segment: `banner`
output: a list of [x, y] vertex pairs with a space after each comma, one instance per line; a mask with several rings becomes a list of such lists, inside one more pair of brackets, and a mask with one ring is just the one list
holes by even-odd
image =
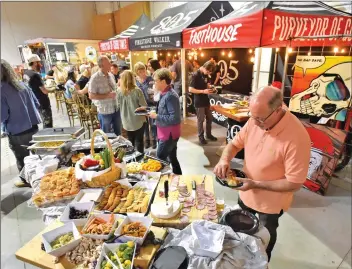
[[129, 51], [128, 40], [127, 38], [119, 38], [121, 39], [117, 39], [106, 41], [100, 42], [99, 44], [100, 52], [119, 51]]
[[304, 187], [316, 193], [324, 195], [329, 185], [331, 177], [333, 173], [343, 148], [347, 133], [341, 130], [320, 125], [312, 124], [302, 121], [311, 139], [311, 154], [309, 168], [306, 182], [304, 183]]
[[217, 21], [196, 28], [186, 29], [183, 33], [183, 46], [186, 48], [222, 48], [245, 47], [256, 47], [260, 46], [261, 26], [260, 28], [263, 12], [262, 10], [258, 12], [244, 17], [234, 18], [230, 18], [225, 20]]
[[348, 107], [351, 107], [351, 97], [352, 81], [351, 77], [352, 71], [352, 56], [297, 56], [295, 66], [289, 109], [294, 112], [298, 112], [304, 114], [342, 121], [346, 118]]
[[[264, 15], [264, 21], [261, 45], [264, 46], [286, 46], [291, 45], [292, 47], [297, 46], [350, 46], [352, 41], [352, 16], [334, 16], [314, 15], [283, 12], [266, 9]], [[319, 36], [330, 36], [333, 35], [347, 35], [351, 36], [337, 39], [337, 37], [308, 39], [303, 38], [295, 39], [290, 42], [288, 41], [290, 37], [299, 37], [306, 36], [310, 37]]]

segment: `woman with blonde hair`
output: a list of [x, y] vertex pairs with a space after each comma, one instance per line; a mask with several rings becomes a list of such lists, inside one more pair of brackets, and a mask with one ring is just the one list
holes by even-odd
[[[152, 77], [147, 75], [147, 73], [146, 66], [141, 62], [137, 62], [134, 66], [134, 71], [136, 75], [136, 84], [142, 91], [146, 100], [148, 106], [155, 106], [156, 104], [153, 99], [153, 89], [154, 81]], [[156, 125], [155, 124], [154, 120], [150, 119], [147, 119], [145, 126], [144, 134], [146, 143], [145, 147], [146, 149], [150, 147], [151, 146], [155, 149], [157, 145], [156, 141], [157, 137]]]
[[144, 144], [143, 140], [144, 128], [144, 124], [146, 120], [145, 116], [139, 116], [135, 115], [135, 110], [140, 107], [144, 107], [148, 105], [147, 104], [144, 96], [142, 91], [136, 85], [136, 81], [133, 72], [129, 70], [125, 70], [120, 76], [120, 89], [117, 93], [117, 105], [120, 110], [122, 123], [123, 127], [127, 132], [128, 139], [132, 142], [133, 145], [139, 152], [144, 153]]

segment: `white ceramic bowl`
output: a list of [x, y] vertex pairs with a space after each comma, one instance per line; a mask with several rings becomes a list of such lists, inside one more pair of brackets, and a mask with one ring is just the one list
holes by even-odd
[[115, 235], [118, 236], [122, 234], [122, 232], [123, 226], [133, 222], [140, 222], [146, 227], [146, 231], [143, 237], [135, 237], [124, 235], [119, 238], [119, 240], [124, 241], [122, 242], [133, 241], [140, 245], [142, 245], [151, 226], [153, 221], [153, 219], [149, 217], [128, 216], [127, 216], [125, 220], [121, 223], [117, 229], [116, 228]]
[[[61, 222], [66, 223], [70, 222], [74, 222], [76, 226], [84, 226], [88, 220], [89, 217], [91, 212], [92, 211], [94, 206], [94, 202], [87, 202], [83, 203], [73, 202], [69, 204], [68, 204], [65, 209], [60, 219]], [[76, 219], [70, 219], [69, 217], [70, 207], [73, 207], [78, 210], [87, 210], [89, 213], [87, 217], [88, 218]]]

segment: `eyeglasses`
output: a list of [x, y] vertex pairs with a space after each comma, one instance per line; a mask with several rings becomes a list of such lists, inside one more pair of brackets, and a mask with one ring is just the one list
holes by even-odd
[[249, 110], [247, 114], [248, 116], [248, 117], [253, 119], [260, 123], [260, 124], [264, 124], [265, 122], [277, 109], [274, 109], [266, 118], [262, 120], [263, 119], [260, 119], [256, 118], [251, 115], [250, 111]]

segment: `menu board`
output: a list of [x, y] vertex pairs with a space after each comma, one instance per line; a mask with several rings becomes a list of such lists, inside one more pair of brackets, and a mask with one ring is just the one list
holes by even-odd
[[[60, 60], [61, 61], [67, 62], [66, 49], [66, 45], [64, 44], [47, 44], [48, 49], [51, 61], [53, 64]], [[58, 55], [62, 55], [62, 59], [60, 56], [58, 59]]]

